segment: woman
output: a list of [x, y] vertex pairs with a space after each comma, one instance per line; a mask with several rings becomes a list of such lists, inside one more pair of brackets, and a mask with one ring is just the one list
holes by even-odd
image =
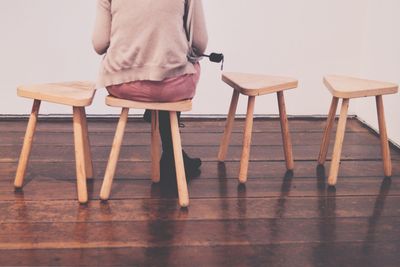
[[[198, 61], [206, 48], [208, 39], [201, 0], [159, 0], [155, 1], [143, 0], [98, 0], [97, 14], [93, 39], [93, 45], [96, 52], [104, 56], [101, 66], [98, 83], [98, 87], [106, 87], [109, 93], [115, 97], [138, 101], [157, 102], [163, 102], [176, 101], [193, 98], [200, 75], [200, 66]], [[160, 112], [160, 133], [162, 141], [163, 152], [160, 163], [161, 171], [161, 181], [171, 181], [175, 173], [173, 152], [168, 112]], [[199, 158], [191, 159], [184, 153], [185, 168], [188, 176], [194, 175], [202, 163]]]

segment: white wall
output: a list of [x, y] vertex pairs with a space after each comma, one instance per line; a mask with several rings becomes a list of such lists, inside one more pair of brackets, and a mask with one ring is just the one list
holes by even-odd
[[[220, 0], [216, 1], [206, 0], [205, 5], [208, 17], [210, 36], [210, 49], [223, 50], [227, 59], [226, 70], [294, 76], [300, 80], [300, 87], [295, 91], [289, 91], [286, 95], [288, 114], [326, 114], [331, 98], [321, 83], [323, 75], [327, 73], [357, 73], [361, 54], [360, 49], [362, 33], [360, 31], [365, 20], [365, 6], [363, 0], [348, 1], [344, 0], [310, 0], [306, 1], [290, 0], [277, 1], [267, 0]], [[226, 113], [232, 90], [220, 83], [217, 73], [217, 67], [208, 67], [204, 70], [206, 74], [200, 85], [196, 112], [217, 113]], [[275, 96], [266, 96], [257, 99], [256, 108], [256, 113], [277, 113]], [[209, 101], [210, 95], [214, 95], [217, 104], [204, 109], [200, 105]], [[240, 112], [245, 113], [245, 101], [243, 100], [239, 108]]]
[[[400, 1], [396, 0], [383, 0], [381, 1], [369, 0], [367, 20], [365, 26], [362, 60], [361, 61], [360, 73], [362, 77], [379, 80], [388, 81], [400, 84], [400, 30], [399, 32], [400, 18], [398, 12], [400, 9]], [[398, 144], [400, 144], [400, 94], [384, 96], [384, 102], [386, 119], [389, 137]], [[376, 129], [378, 128], [377, 118], [374, 98], [368, 99], [360, 99], [354, 102], [354, 110], [359, 116]]]
[[[70, 0], [0, 0], [1, 5], [0, 14], [0, 31], [1, 35], [0, 50], [0, 95], [1, 99], [0, 114], [25, 114], [30, 112], [30, 101], [16, 97], [16, 85], [24, 84], [71, 80], [94, 80], [97, 69], [97, 58], [92, 51], [90, 42], [91, 30], [94, 18], [94, 1]], [[42, 105], [42, 113], [70, 113], [70, 109], [62, 108], [56, 105]], [[98, 104], [89, 111], [100, 112], [102, 107], [98, 98]]]
[[[288, 92], [286, 97], [289, 114], [326, 114], [331, 99], [320, 81], [324, 73], [356, 73], [359, 68], [362, 34], [360, 30], [363, 26], [366, 8], [363, 0], [302, 0], [285, 0], [281, 1], [263, 0], [204, 0], [208, 23], [210, 39], [209, 50], [224, 51], [226, 58], [226, 70], [287, 75], [299, 78], [301, 86], [295, 91]], [[95, 0], [15, 0], [11, 1], [1, 0], [2, 4], [0, 11], [0, 30], [2, 38], [0, 45], [1, 56], [0, 67], [0, 95], [1, 99], [0, 114], [27, 114], [30, 102], [16, 97], [15, 89], [18, 84], [82, 79], [87, 80], [95, 79], [99, 59], [92, 50], [90, 41], [95, 9]], [[192, 114], [226, 114], [232, 91], [220, 81], [219, 66], [204, 62], [203, 73]], [[256, 113], [277, 113], [275, 96], [267, 96], [256, 100]], [[116, 112], [104, 106], [103, 101], [104, 92], [99, 92], [88, 114], [103, 114]], [[68, 113], [69, 109], [53, 105], [43, 105], [42, 113]], [[245, 113], [245, 100], [239, 104], [238, 113]]]

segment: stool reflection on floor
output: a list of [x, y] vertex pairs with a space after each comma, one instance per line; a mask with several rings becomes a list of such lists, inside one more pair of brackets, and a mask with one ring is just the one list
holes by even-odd
[[16, 188], [22, 188], [24, 179], [31, 150], [32, 144], [37, 122], [40, 105], [42, 101], [50, 102], [74, 107], [73, 108], [73, 123], [74, 133], [75, 153], [78, 199], [80, 203], [86, 203], [88, 200], [86, 178], [92, 178], [93, 174], [93, 170], [87, 126], [85, 107], [91, 105], [95, 92], [95, 84], [88, 82], [67, 82], [65, 83], [41, 84], [40, 85], [20, 86], [17, 90], [18, 96], [33, 99], [34, 101], [27, 128], [22, 149], [19, 160], [14, 184]]
[[398, 92], [398, 85], [391, 83], [367, 80], [350, 77], [334, 75], [324, 76], [324, 83], [327, 87], [333, 96], [325, 130], [318, 159], [318, 163], [322, 166], [325, 162], [330, 140], [330, 136], [336, 113], [339, 98], [342, 98], [342, 103], [339, 120], [337, 128], [336, 136], [328, 180], [328, 184], [332, 186], [336, 185], [338, 174], [341, 154], [345, 132], [349, 102], [350, 98], [355, 98], [375, 96], [376, 100], [382, 155], [384, 166], [384, 174], [389, 178], [392, 174], [392, 169], [390, 152], [385, 122], [383, 100], [382, 95], [390, 94], [394, 94]]
[[225, 160], [235, 117], [239, 94], [248, 95], [248, 102], [243, 141], [243, 148], [241, 158], [239, 176], [239, 182], [244, 184], [247, 180], [248, 167], [250, 156], [250, 151], [254, 109], [256, 96], [273, 93], [277, 93], [278, 103], [279, 109], [284, 151], [287, 169], [294, 170], [294, 163], [292, 149], [292, 145], [290, 136], [286, 111], [283, 91], [298, 87], [298, 81], [292, 78], [262, 75], [239, 73], [223, 73], [222, 80], [233, 88], [233, 93], [227, 119], [224, 133], [218, 155], [218, 160], [222, 162]]

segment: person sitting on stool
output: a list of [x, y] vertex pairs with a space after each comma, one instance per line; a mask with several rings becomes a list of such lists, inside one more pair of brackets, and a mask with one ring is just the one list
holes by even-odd
[[[100, 55], [104, 55], [101, 65], [98, 83], [98, 87], [106, 87], [110, 95], [124, 99], [146, 102], [172, 102], [191, 99], [195, 96], [196, 88], [200, 75], [200, 65], [198, 61], [206, 50], [208, 38], [203, 9], [201, 0], [172, 1], [168, 0], [151, 1], [147, 0], [98, 0], [93, 42], [94, 49]], [[175, 170], [169, 113], [165, 111], [159, 111], [159, 128], [162, 141], [163, 154], [160, 161], [161, 183], [169, 184], [175, 181]], [[187, 177], [191, 177], [198, 173], [202, 161], [198, 158], [190, 158], [183, 150], [184, 163]]]

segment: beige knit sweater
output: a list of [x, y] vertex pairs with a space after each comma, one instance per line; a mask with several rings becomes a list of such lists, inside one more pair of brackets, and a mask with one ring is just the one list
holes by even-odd
[[[98, 54], [105, 54], [101, 65], [98, 83], [99, 87], [113, 85], [140, 80], [147, 80], [160, 81], [166, 78], [195, 72], [193, 64], [189, 62], [187, 57], [189, 49], [189, 45], [184, 18], [187, 11], [184, 0], [98, 0], [97, 13], [93, 38], [93, 46]], [[200, 56], [205, 51], [208, 39], [201, 0], [187, 0], [193, 1], [192, 26], [193, 39], [192, 48]]]

